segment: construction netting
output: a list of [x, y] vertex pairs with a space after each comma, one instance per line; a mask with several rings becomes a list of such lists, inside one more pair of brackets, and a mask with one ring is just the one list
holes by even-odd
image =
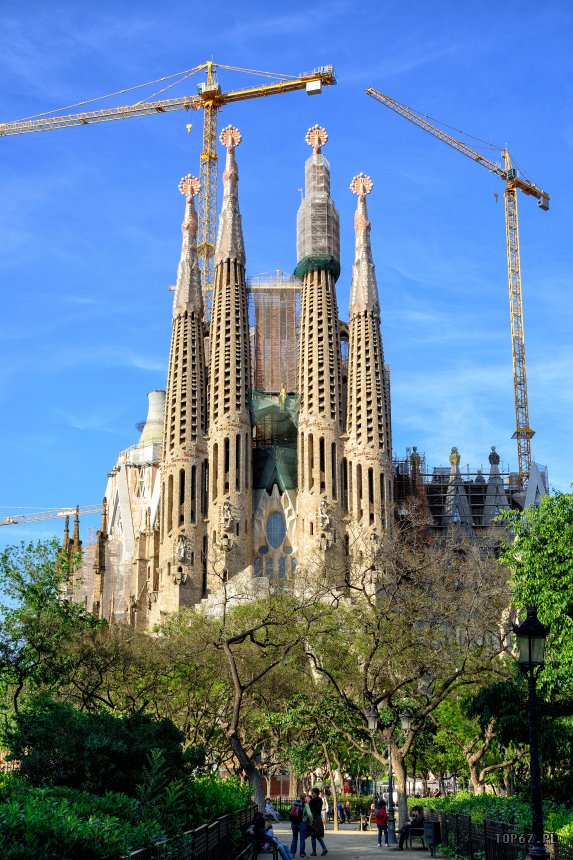
[[257, 430], [257, 439], [261, 444], [268, 445], [275, 443], [291, 443], [296, 441], [297, 435], [298, 415], [300, 403], [300, 396], [296, 394], [288, 395], [284, 389], [277, 394], [270, 394], [266, 392], [256, 391], [251, 391], [250, 404], [251, 419]]
[[330, 164], [321, 152], [314, 152], [305, 162], [305, 193], [297, 214], [297, 260], [302, 261], [305, 257], [328, 255], [340, 260], [340, 245], [339, 214], [330, 195]]
[[303, 258], [298, 264], [294, 272], [295, 277], [302, 280], [308, 272], [323, 270], [332, 274], [335, 281], [338, 279], [341, 270], [340, 263], [336, 258], [330, 255], [325, 255], [321, 256], [308, 256]]
[[248, 297], [251, 327], [252, 370], [253, 374], [252, 387], [258, 391], [278, 394], [283, 387], [289, 393], [297, 392], [298, 386], [297, 368], [298, 356], [298, 341], [300, 306], [300, 281], [279, 270], [273, 273], [248, 279]]

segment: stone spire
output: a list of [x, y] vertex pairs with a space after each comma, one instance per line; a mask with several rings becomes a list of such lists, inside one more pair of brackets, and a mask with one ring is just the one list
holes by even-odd
[[491, 446], [491, 451], [488, 458], [490, 464], [490, 468], [484, 505], [483, 518], [484, 525], [490, 525], [502, 510], [508, 510], [510, 506], [499, 468], [500, 457], [496, 450], [495, 446]]
[[237, 128], [229, 125], [221, 132], [220, 141], [227, 150], [225, 170], [223, 174], [223, 199], [219, 223], [215, 254], [215, 266], [224, 260], [232, 259], [244, 266], [245, 262], [245, 255], [241, 216], [239, 208], [238, 195], [238, 170], [235, 155], [235, 148], [241, 143], [242, 137]]
[[[206, 506], [204, 489], [207, 479], [207, 446], [205, 440], [207, 417], [203, 306], [196, 248], [197, 218], [193, 199], [199, 188], [198, 180], [187, 175], [180, 182], [179, 189], [185, 197], [185, 214], [182, 227], [183, 239], [173, 307], [172, 336], [170, 349], [163, 432], [163, 461], [161, 471], [161, 503], [158, 589], [165, 611], [176, 611], [180, 606], [196, 604], [201, 598], [205, 588], [201, 555], [206, 528], [204, 521]], [[163, 397], [160, 391], [150, 394], [149, 413], [141, 440], [156, 441], [155, 426]]]
[[193, 197], [198, 193], [199, 183], [197, 179], [189, 174], [180, 181], [179, 189], [185, 197], [186, 202], [184, 218], [182, 224], [182, 248], [178, 271], [173, 306], [173, 317], [186, 310], [193, 311], [199, 315], [203, 316], [203, 303], [200, 276], [197, 253], [197, 240], [198, 220]]
[[353, 178], [350, 188], [357, 197], [357, 207], [354, 220], [355, 232], [355, 257], [352, 273], [350, 305], [347, 405], [347, 440], [345, 446], [346, 457], [343, 463], [344, 502], [349, 512], [351, 523], [374, 531], [378, 535], [389, 526], [392, 514], [392, 486], [389, 395], [386, 379], [380, 323], [379, 302], [370, 242], [370, 225], [366, 204], [366, 195], [372, 191], [373, 183], [369, 177], [362, 173]]
[[379, 315], [379, 303], [374, 264], [372, 258], [370, 235], [371, 224], [368, 218], [366, 203], [366, 195], [370, 193], [373, 187], [372, 179], [361, 172], [353, 180], [350, 186], [351, 191], [357, 195], [357, 207], [354, 218], [355, 238], [355, 259], [352, 272], [352, 278], [350, 298], [350, 314], [362, 313], [367, 310]]
[[297, 214], [297, 250], [298, 264], [294, 274], [302, 280], [299, 345], [299, 382], [300, 404], [298, 431], [297, 523], [299, 556], [312, 568], [324, 569], [328, 553], [328, 567], [335, 577], [342, 567], [342, 544], [338, 511], [341, 495], [341, 481], [342, 383], [339, 322], [335, 284], [340, 271], [338, 214], [330, 195], [330, 168], [321, 150], [328, 139], [326, 131], [317, 125], [307, 132], [306, 141], [312, 148], [312, 154], [305, 164], [305, 196]]
[[64, 532], [62, 548], [66, 553], [69, 549], [69, 515], [65, 516]]
[[252, 429], [249, 407], [249, 395], [251, 379], [250, 349], [245, 270], [245, 254], [238, 200], [238, 173], [234, 150], [241, 140], [240, 132], [231, 125], [221, 132], [220, 141], [227, 148], [226, 167], [223, 177], [224, 193], [217, 240], [210, 333], [209, 394], [209, 508], [210, 534], [205, 536], [208, 541], [208, 587], [219, 588], [222, 582], [235, 576], [247, 568], [251, 562], [252, 526]]
[[444, 526], [457, 525], [462, 525], [469, 528], [473, 525], [473, 521], [471, 509], [466, 488], [464, 484], [459, 466], [461, 459], [458, 449], [454, 446], [449, 457], [450, 467], [450, 475], [447, 490], [442, 521]]

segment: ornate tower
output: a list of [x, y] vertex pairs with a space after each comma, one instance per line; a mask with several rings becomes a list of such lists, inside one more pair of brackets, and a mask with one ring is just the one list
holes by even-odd
[[340, 272], [339, 216], [330, 195], [330, 165], [321, 150], [328, 137], [323, 127], [315, 126], [307, 132], [306, 141], [312, 148], [312, 153], [305, 166], [305, 195], [297, 214], [297, 253], [298, 263], [295, 273], [302, 281], [299, 350], [299, 381], [300, 407], [298, 431], [298, 488], [297, 505], [299, 558], [321, 566], [337, 538], [339, 516], [342, 415], [340, 337], [335, 282]]
[[193, 199], [198, 191], [198, 182], [193, 176], [186, 176], [178, 186], [186, 201], [182, 229], [183, 239], [173, 305], [173, 321], [166, 396], [161, 487], [161, 509], [159, 567], [159, 604], [163, 611], [173, 611], [184, 605], [190, 605], [199, 601], [206, 590], [205, 566], [202, 560], [206, 530], [204, 519], [206, 515], [207, 447], [204, 436], [206, 431], [206, 380], [203, 329], [203, 304], [197, 254], [197, 216]]
[[238, 199], [238, 172], [234, 150], [241, 141], [240, 132], [231, 125], [221, 132], [220, 139], [227, 150], [225, 170], [223, 176], [224, 191], [215, 254], [215, 270], [210, 335], [209, 384], [209, 508], [208, 581], [214, 591], [221, 583], [243, 571], [252, 562], [252, 430], [249, 410], [250, 368], [250, 349], [245, 276], [245, 253]]
[[392, 485], [389, 407], [380, 324], [380, 308], [370, 240], [370, 226], [366, 205], [366, 197], [374, 185], [368, 176], [360, 174], [353, 179], [350, 189], [358, 198], [354, 222], [355, 232], [355, 260], [353, 265], [350, 304], [347, 414], [347, 438], [342, 469], [343, 508], [348, 511], [351, 526], [363, 528], [378, 536], [389, 527], [392, 515]]

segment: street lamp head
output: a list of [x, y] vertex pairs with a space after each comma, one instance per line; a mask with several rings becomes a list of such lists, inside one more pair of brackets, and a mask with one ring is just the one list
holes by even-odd
[[413, 718], [413, 713], [411, 709], [407, 707], [402, 709], [399, 715], [400, 720], [403, 731], [408, 732], [411, 726]]
[[542, 624], [538, 619], [536, 607], [528, 605], [526, 619], [519, 625], [513, 625], [513, 631], [516, 635], [519, 652], [518, 662], [522, 669], [532, 669], [538, 666], [542, 666], [544, 662], [545, 641], [550, 629], [548, 626]]
[[378, 725], [378, 721], [379, 715], [376, 707], [373, 702], [367, 715], [368, 725], [368, 730], [371, 736], [374, 737]]

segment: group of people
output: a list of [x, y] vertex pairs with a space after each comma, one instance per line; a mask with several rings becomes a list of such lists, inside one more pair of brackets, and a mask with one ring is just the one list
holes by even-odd
[[[292, 834], [291, 848], [278, 840], [268, 819], [279, 820], [279, 814], [272, 804], [270, 797], [266, 800], [265, 813], [256, 813], [254, 821], [250, 829], [250, 833], [259, 850], [264, 851], [275, 845], [282, 860], [294, 860], [298, 847], [300, 858], [313, 857], [317, 856], [317, 843], [321, 849], [321, 857], [328, 853], [324, 840], [325, 825], [328, 817], [328, 800], [316, 786], [309, 795], [302, 793], [292, 805], [289, 816]], [[389, 846], [388, 829], [388, 815], [386, 801], [380, 797], [373, 806], [372, 812], [377, 828], [377, 843], [379, 847]], [[420, 805], [411, 808], [410, 818], [400, 829], [399, 843], [392, 850], [404, 850], [404, 845], [412, 831], [423, 831], [424, 826], [423, 809]], [[350, 815], [346, 819], [345, 806], [349, 805], [340, 803], [336, 806], [340, 821], [350, 820]], [[310, 837], [311, 843], [311, 855], [306, 855], [306, 840]]]
[[282, 860], [292, 860], [296, 855], [298, 846], [301, 859], [307, 857], [305, 841], [310, 837], [312, 850], [310, 856], [317, 856], [317, 842], [321, 849], [321, 857], [328, 853], [324, 840], [324, 827], [328, 811], [327, 797], [322, 797], [320, 788], [314, 788], [309, 795], [301, 794], [292, 806], [289, 816], [292, 834], [292, 839], [290, 848], [276, 837], [269, 819], [278, 821], [280, 817], [269, 798], [265, 799], [265, 813], [257, 812], [248, 831], [259, 852], [264, 852], [275, 846]]
[[310, 836], [312, 849], [309, 856], [317, 856], [317, 842], [322, 849], [321, 856], [325, 856], [328, 852], [324, 840], [324, 827], [328, 812], [327, 797], [323, 797], [320, 788], [314, 787], [309, 796], [302, 793], [292, 807], [289, 815], [292, 833], [291, 852], [292, 857], [296, 857], [297, 844], [299, 848], [299, 856], [303, 858], [307, 857], [305, 846], [306, 839]]

